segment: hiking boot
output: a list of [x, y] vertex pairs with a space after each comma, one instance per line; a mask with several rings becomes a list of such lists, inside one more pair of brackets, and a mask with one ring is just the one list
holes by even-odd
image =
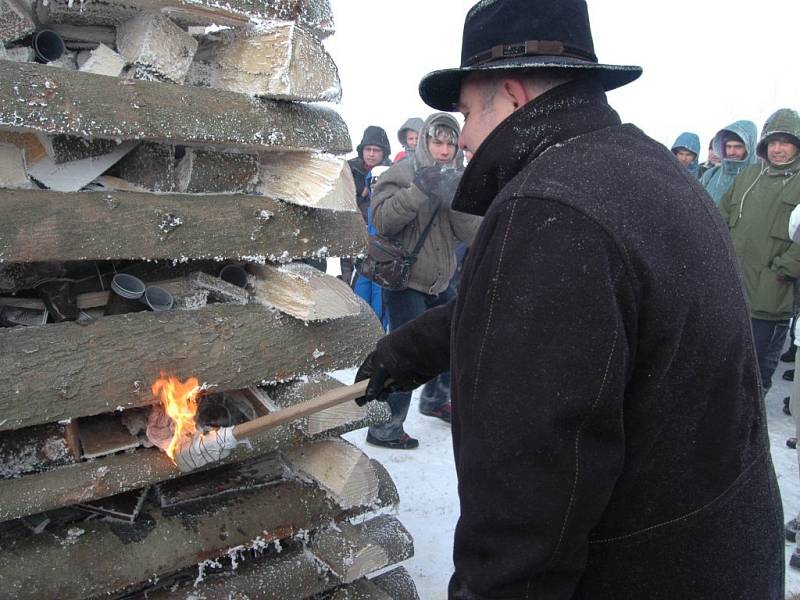
[[796, 449], [797, 445], [797, 438], [795, 437], [788, 437], [786, 441], [786, 446], [790, 448], [791, 449]]
[[400, 438], [393, 440], [380, 440], [374, 437], [368, 432], [366, 439], [367, 443], [377, 446], [393, 449], [400, 449], [404, 450], [411, 449], [416, 449], [419, 445], [418, 440], [409, 436], [408, 434], [404, 433]]
[[441, 419], [447, 423], [451, 423], [452, 406], [449, 402], [437, 408], [430, 411], [424, 411], [420, 409], [420, 413], [424, 415]]
[[795, 549], [789, 560], [789, 565], [794, 568], [800, 570], [800, 554], [797, 549]]
[[782, 378], [787, 381], [792, 381], [794, 380], [794, 376], [795, 370], [793, 369], [789, 369], [791, 370], [787, 370], [782, 374]]
[[796, 518], [791, 520], [785, 524], [785, 540], [792, 542], [796, 542], [796, 537], [800, 524]]
[[791, 343], [789, 347], [780, 357], [780, 361], [788, 363], [795, 362], [795, 359], [797, 346]]

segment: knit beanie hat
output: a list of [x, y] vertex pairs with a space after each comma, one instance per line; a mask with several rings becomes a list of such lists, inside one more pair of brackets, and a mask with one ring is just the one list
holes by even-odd
[[387, 134], [383, 128], [371, 125], [366, 128], [363, 134], [361, 142], [357, 147], [357, 152], [359, 157], [363, 158], [362, 152], [364, 147], [370, 145], [379, 146], [384, 152], [384, 158], [388, 158], [391, 154], [391, 150]]

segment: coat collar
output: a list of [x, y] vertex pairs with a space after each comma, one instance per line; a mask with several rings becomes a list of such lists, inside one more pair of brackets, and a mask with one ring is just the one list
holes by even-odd
[[453, 204], [454, 210], [483, 216], [500, 190], [528, 164], [547, 150], [555, 145], [586, 133], [622, 123], [617, 114], [608, 104], [600, 82], [588, 80], [574, 81], [557, 87], [540, 96], [511, 115], [496, 127], [483, 142], [466, 168]]

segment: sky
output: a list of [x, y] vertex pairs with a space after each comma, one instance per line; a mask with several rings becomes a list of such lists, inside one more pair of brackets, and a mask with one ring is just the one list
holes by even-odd
[[[655, 139], [669, 147], [683, 130], [700, 134], [704, 158], [709, 139], [721, 128], [739, 119], [753, 120], [760, 130], [767, 117], [780, 107], [800, 108], [800, 72], [796, 58], [800, 18], [800, 0], [587, 0], [596, 53], [601, 63], [643, 66], [644, 73], [638, 81], [609, 93], [609, 100], [624, 122], [634, 123]], [[459, 66], [463, 20], [474, 0], [331, 0], [337, 32], [325, 43], [339, 69], [344, 98], [337, 109], [347, 124], [355, 147], [366, 125], [380, 125], [388, 132], [393, 154], [401, 149], [395, 133], [407, 116], [425, 117], [433, 111], [420, 100], [417, 89], [420, 78], [432, 70]]]

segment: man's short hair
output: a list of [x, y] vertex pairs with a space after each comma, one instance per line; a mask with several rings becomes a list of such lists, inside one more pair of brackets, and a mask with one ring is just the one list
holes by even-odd
[[800, 140], [796, 137], [790, 134], [782, 132], [777, 132], [768, 135], [765, 139], [766, 144], [773, 141], [779, 141], [785, 143], [789, 143], [800, 149]]
[[466, 80], [479, 82], [481, 90], [481, 100], [485, 106], [491, 104], [497, 92], [497, 83], [506, 79], [518, 79], [525, 85], [529, 87], [540, 87], [545, 86], [549, 88], [571, 81], [592, 75], [587, 72], [582, 72], [576, 69], [536, 68], [520, 70], [493, 70], [479, 71], [469, 75]]
[[740, 136], [735, 133], [731, 131], [724, 131], [722, 138], [722, 143], [724, 144], [728, 142], [737, 142], [745, 144], [744, 140]]

